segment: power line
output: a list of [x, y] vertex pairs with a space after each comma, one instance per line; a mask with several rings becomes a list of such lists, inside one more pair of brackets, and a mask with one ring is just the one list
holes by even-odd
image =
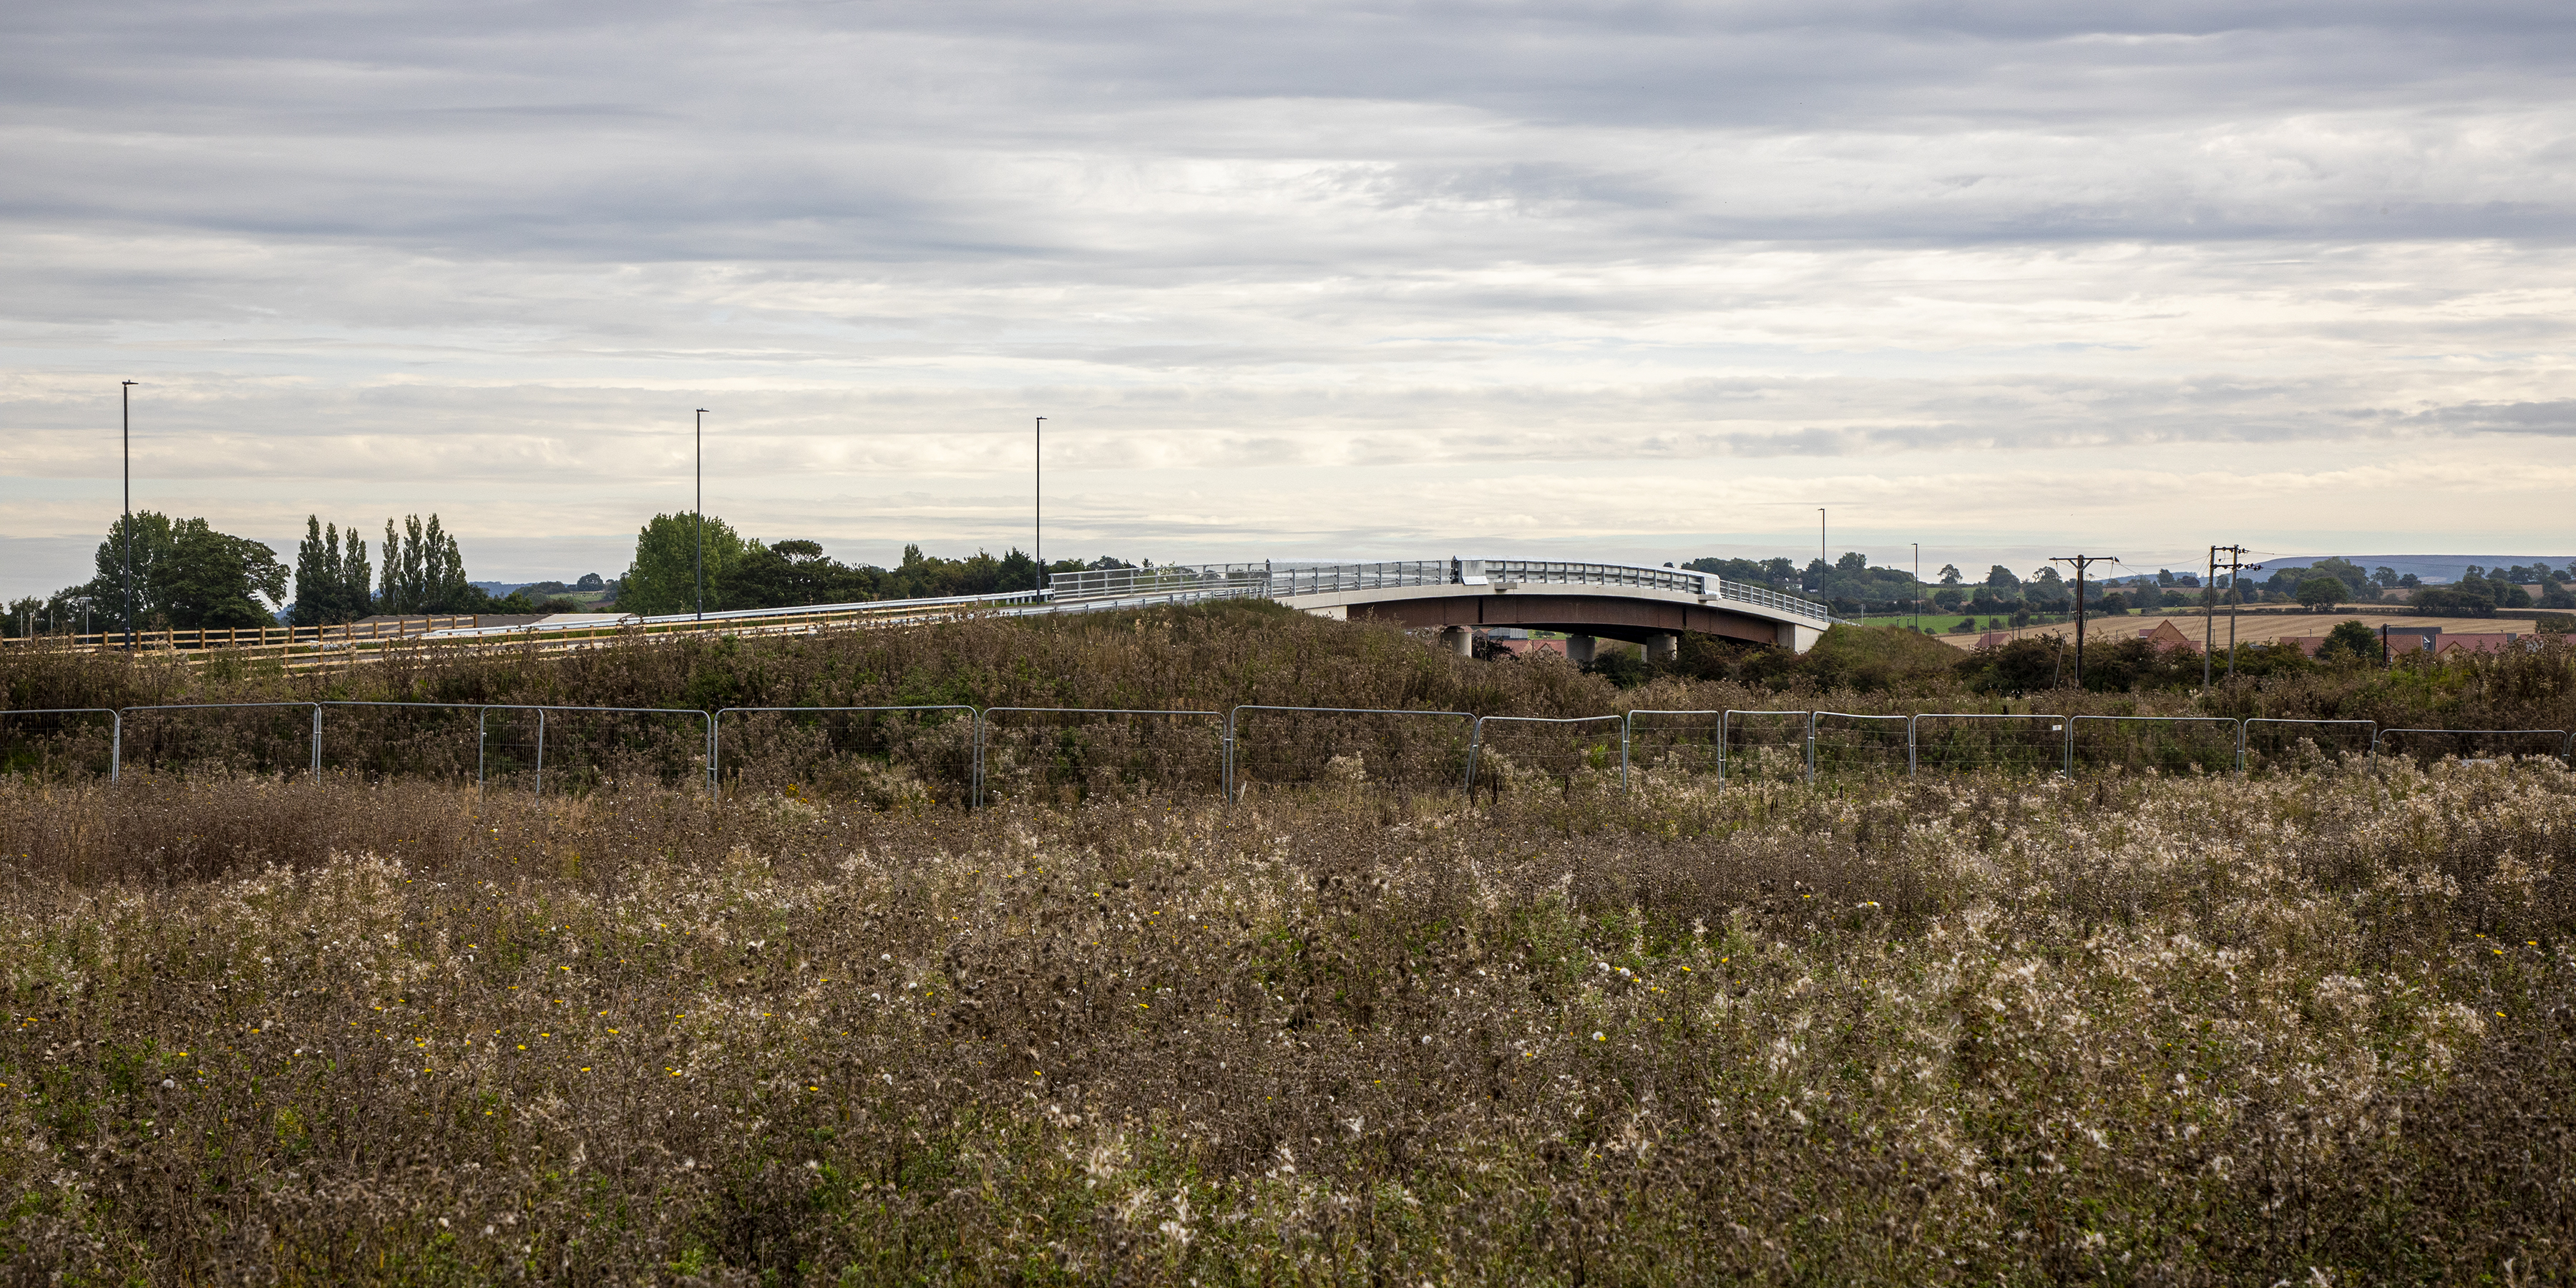
[[2229, 572], [2230, 641], [2229, 680], [2233, 679], [2237, 638], [2236, 608], [2241, 599], [2241, 576], [2244, 571], [2260, 571], [2263, 565], [2242, 563], [2244, 554], [2251, 553], [2242, 545], [2209, 546], [2208, 584], [2204, 588], [2204, 693], [2211, 686], [2211, 655], [2214, 651], [2214, 605], [2215, 583], [2221, 555], [2226, 555]]
[[2049, 561], [2069, 563], [2075, 571], [2076, 589], [2075, 599], [2076, 633], [2075, 678], [2077, 688], [2082, 688], [2083, 651], [2086, 618], [2085, 607], [2085, 577], [2090, 566], [2096, 563], [2120, 563], [2117, 556], [2080, 555], [2053, 557]]

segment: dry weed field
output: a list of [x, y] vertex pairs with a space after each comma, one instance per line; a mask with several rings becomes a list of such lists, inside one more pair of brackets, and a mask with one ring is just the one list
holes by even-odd
[[1821, 787], [1656, 778], [1623, 796], [1597, 777], [1408, 796], [1347, 780], [1221, 803], [1146, 797], [968, 813], [913, 803], [873, 810], [787, 786], [726, 796], [623, 786], [565, 797], [243, 777], [0, 786], [0, 957], [9, 1031], [0, 1044], [0, 1260], [24, 1283], [837, 1283], [1411, 1284], [2565, 1282], [2576, 1270], [2575, 777], [2554, 761], [2419, 766], [2400, 759], [2265, 776], [1903, 780]]

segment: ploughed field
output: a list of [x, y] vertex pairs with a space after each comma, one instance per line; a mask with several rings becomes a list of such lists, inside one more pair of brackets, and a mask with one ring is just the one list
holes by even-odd
[[2421, 767], [2398, 760], [2274, 776], [1896, 780], [1848, 790], [1653, 779], [1398, 797], [1354, 781], [1223, 804], [1200, 800], [871, 811], [784, 791], [707, 797], [648, 789], [563, 797], [243, 779], [0, 788], [8, 1035], [0, 1044], [0, 1256], [16, 1280], [79, 1282], [835, 1282], [1437, 1283], [2542, 1281], [2571, 1273], [2576, 961], [2569, 954], [2576, 779], [2554, 761]]

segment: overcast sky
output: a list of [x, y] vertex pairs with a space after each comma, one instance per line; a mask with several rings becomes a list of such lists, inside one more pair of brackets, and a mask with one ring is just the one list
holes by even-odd
[[2576, 7], [2558, 3], [1476, 4], [744, 3], [101, 3], [0, 8], [0, 595], [47, 592], [79, 578], [118, 504], [118, 380], [134, 379], [134, 503], [290, 546], [308, 513], [378, 531], [388, 514], [440, 512], [479, 578], [619, 573], [644, 518], [690, 505], [691, 409], [706, 406], [706, 508], [763, 538], [809, 537], [853, 561], [1030, 543], [1031, 417], [1046, 415], [1047, 553], [1183, 559], [1542, 552], [1647, 559], [1814, 550], [1820, 505], [1836, 552], [2020, 567], [2078, 549], [2182, 568], [2212, 541], [2286, 553], [2452, 551], [2576, 555], [2569, 522], [2576, 145]]

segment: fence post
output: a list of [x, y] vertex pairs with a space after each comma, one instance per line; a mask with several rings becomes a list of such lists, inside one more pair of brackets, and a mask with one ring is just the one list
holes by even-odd
[[1908, 778], [1919, 776], [1919, 764], [1916, 734], [1916, 723], [1919, 717], [1919, 713], [1907, 717]]
[[1810, 710], [1805, 742], [1806, 782], [1811, 788], [1815, 783], [1817, 768], [1817, 713]]
[[1623, 794], [1632, 792], [1630, 777], [1630, 728], [1633, 717], [1633, 711], [1622, 717], [1620, 724], [1621, 738], [1621, 786]]
[[112, 720], [111, 753], [111, 783], [118, 782], [121, 772], [121, 711], [111, 712]]
[[1467, 753], [1463, 789], [1467, 793], [1472, 796], [1475, 773], [1481, 745], [1481, 728], [1486, 717], [1476, 716], [1471, 725], [1470, 745]]
[[547, 711], [542, 707], [539, 707], [539, 726], [536, 746], [535, 769], [535, 795], [542, 798], [545, 743], [545, 737], [547, 726]]
[[478, 707], [477, 728], [477, 785], [478, 797], [483, 793], [485, 780], [485, 758], [486, 720], [490, 706]]
[[313, 706], [312, 719], [311, 748], [311, 772], [314, 781], [318, 783], [321, 777], [322, 763], [323, 708], [317, 701]]

